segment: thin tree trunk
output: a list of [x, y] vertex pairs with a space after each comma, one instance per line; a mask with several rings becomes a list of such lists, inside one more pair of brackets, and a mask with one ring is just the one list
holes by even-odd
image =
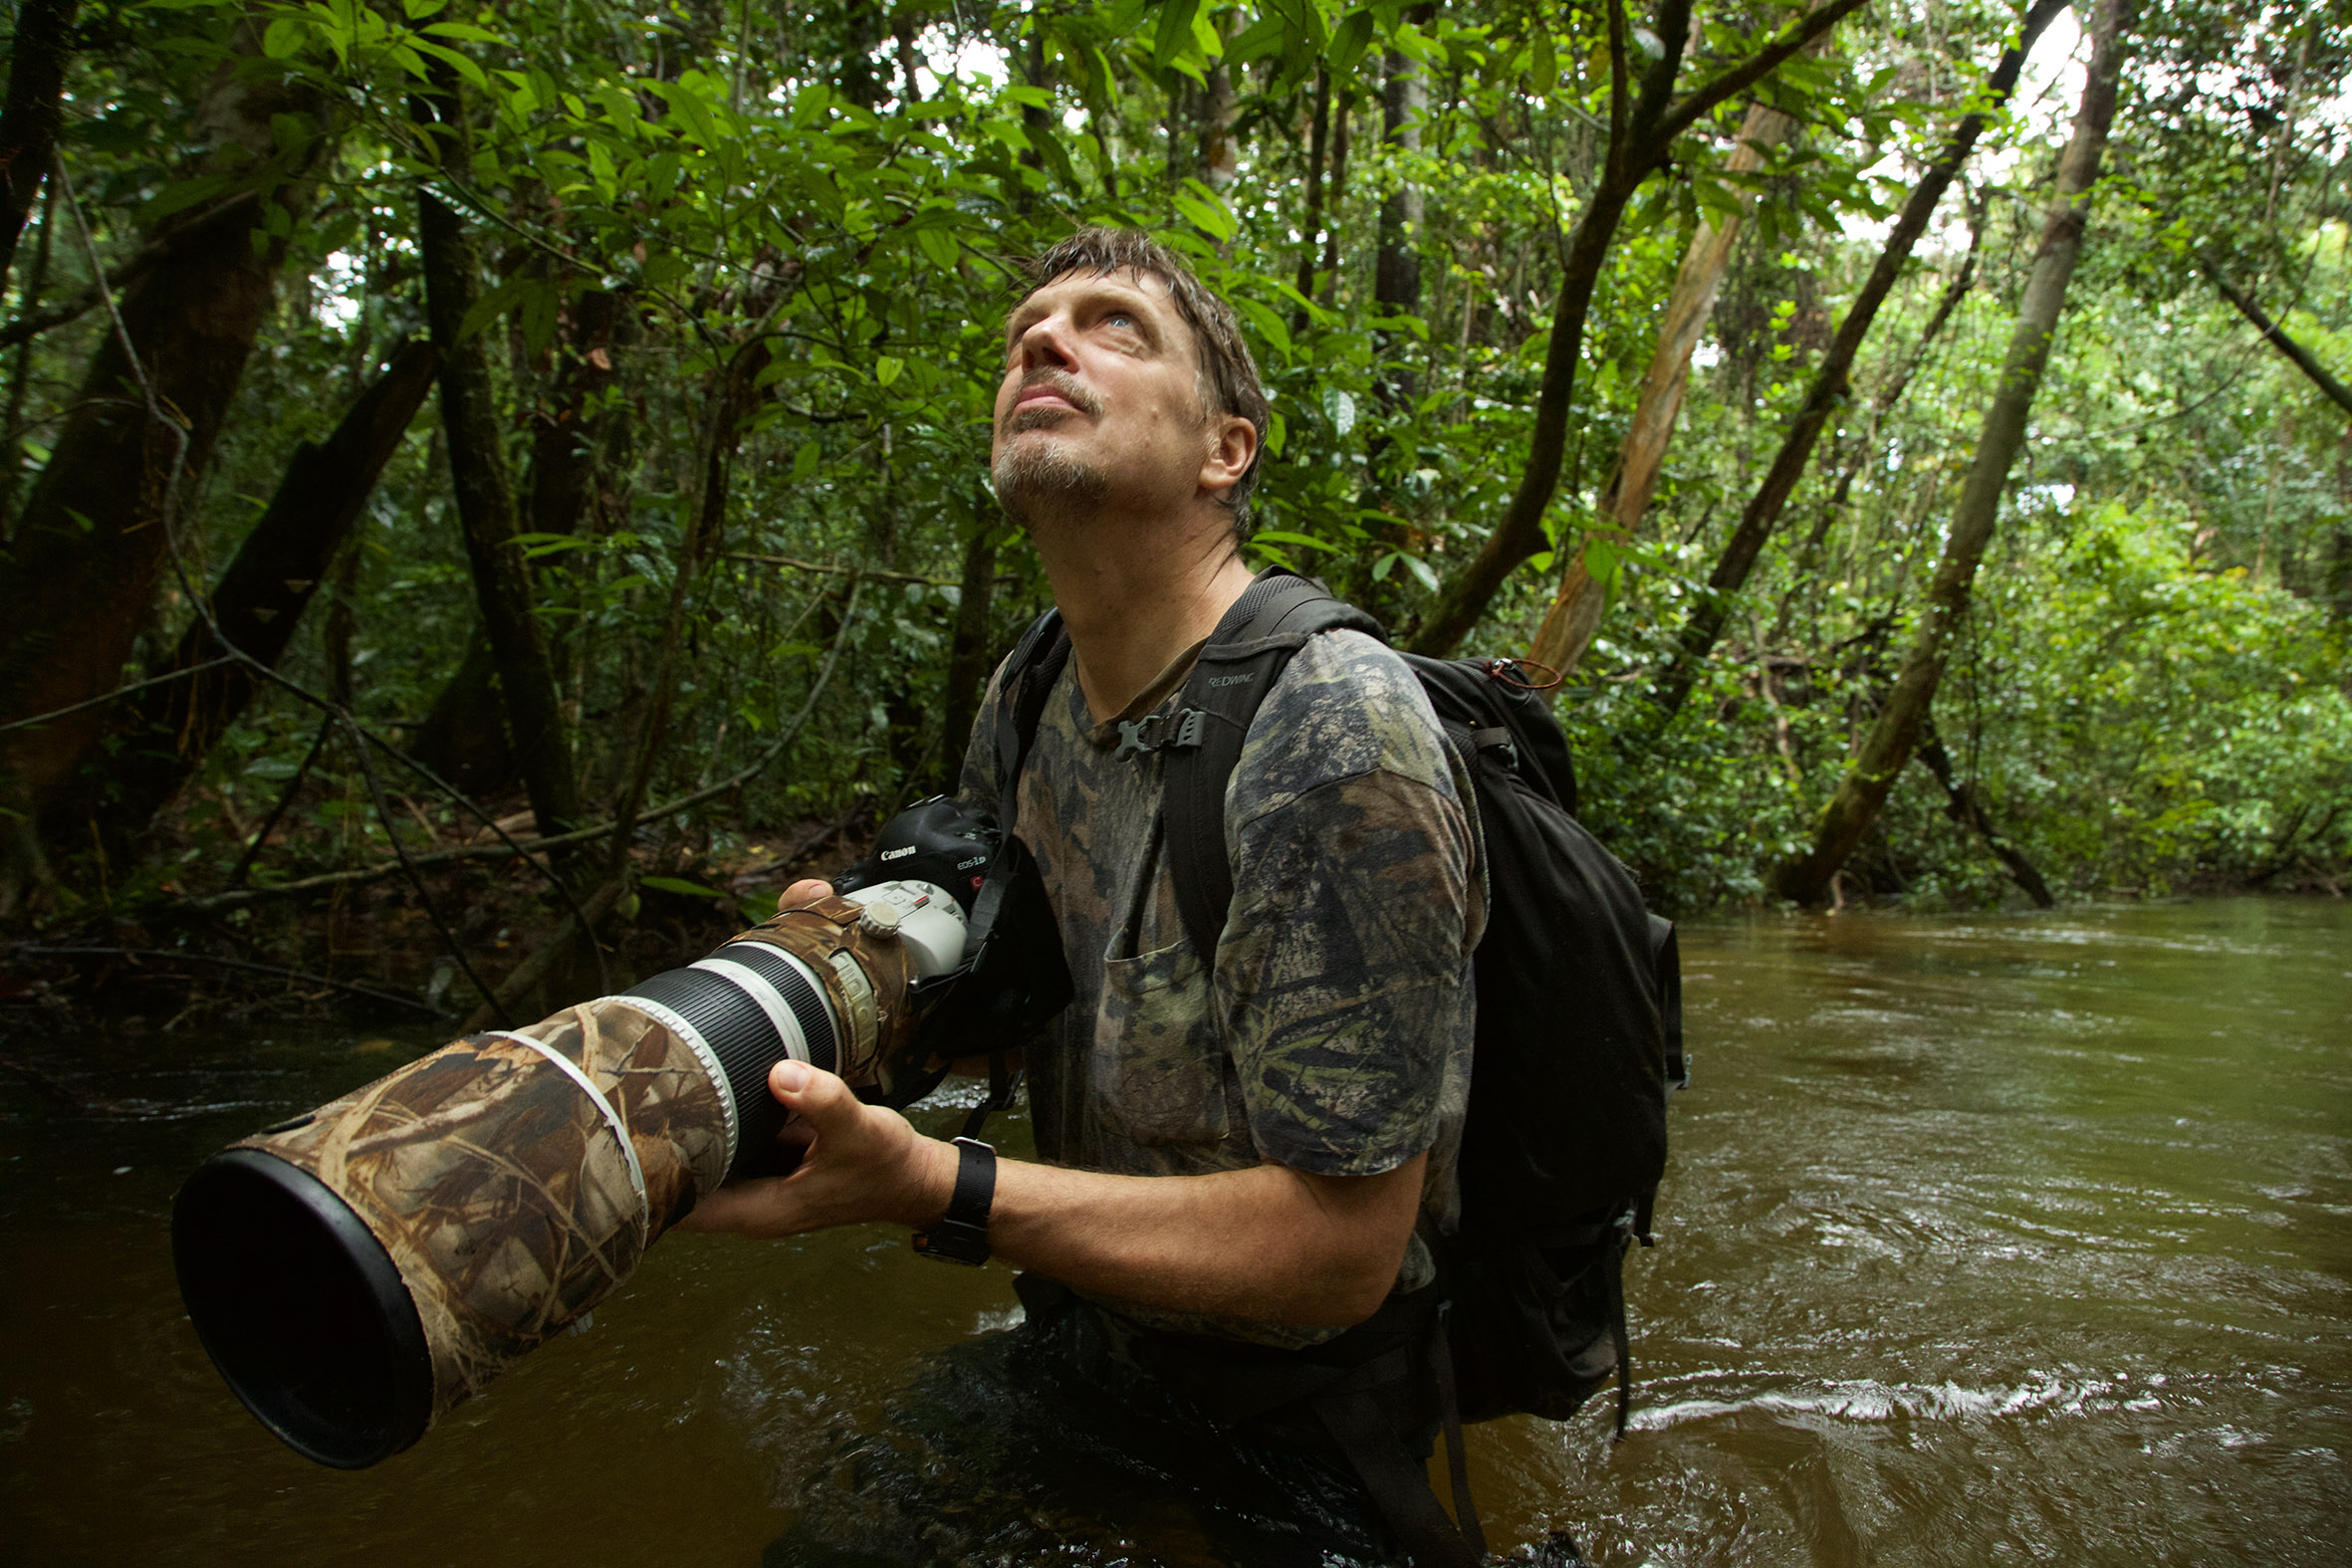
[[612, 844], [608, 876], [623, 876], [633, 830], [667, 735], [679, 674], [680, 657], [690, 595], [704, 564], [717, 554], [722, 542], [734, 460], [741, 438], [743, 421], [757, 401], [756, 379], [772, 358], [771, 340], [763, 336], [741, 345], [715, 378], [695, 513], [678, 559], [648, 707], [613, 814], [618, 826]]
[[[0, 447], [0, 559], [4, 559], [11, 539], [24, 472], [24, 454], [20, 438], [34, 355], [33, 345], [29, 339], [17, 347], [11, 368], [4, 413], [0, 413], [0, 432], [5, 432], [5, 445]], [[43, 215], [31, 273], [19, 297], [21, 312], [33, 311], [46, 290], [51, 266], [56, 212], [56, 185], [45, 186]]]
[[2024, 855], [1993, 825], [1975, 781], [1958, 782], [1956, 768], [1930, 718], [1923, 722], [1918, 758], [1937, 780], [1947, 798], [1947, 814], [1953, 821], [1979, 834], [2009, 876], [2039, 908], [2054, 908], [2055, 900], [2043, 877]]
[[[2018, 41], [2004, 52], [1986, 84], [1986, 107], [1966, 114], [1911, 194], [1858, 297], [1848, 311], [1769, 468], [1725, 546], [1710, 576], [1707, 592], [1694, 603], [1678, 641], [1677, 651], [1655, 687], [1656, 726], [1661, 729], [1679, 711], [1725, 624], [1732, 599], [1742, 588], [1795, 489], [1830, 418], [1847, 402], [1853, 361], [1917, 242], [1982, 133], [1990, 114], [2012, 94], [2027, 54], [2067, 0], [2039, 0], [2028, 14]], [[1932, 336], [1957, 304], [1971, 269], [1964, 263], [1963, 276], [1947, 294], [1928, 330]], [[1909, 379], [1908, 367], [1889, 390], [1889, 402]]]
[[1239, 105], [1229, 68], [1222, 60], [1208, 72], [1201, 103], [1201, 116], [1198, 129], [1198, 177], [1220, 192], [1230, 187], [1238, 175], [1238, 142], [1235, 133]]
[[535, 422], [530, 478], [532, 528], [536, 532], [568, 536], [579, 532], [593, 493], [595, 448], [589, 411], [614, 379], [611, 348], [617, 301], [609, 291], [584, 291], [573, 308], [572, 336], [558, 379], [554, 409], [540, 411]]
[[[1690, 360], [1718, 299], [1722, 279], [1750, 203], [1744, 195], [1739, 208], [1718, 224], [1702, 219], [1690, 243], [1667, 302], [1658, 340], [1616, 467], [1604, 489], [1600, 510], [1620, 539], [1631, 537], [1648, 509], [1687, 389]], [[1562, 674], [1572, 671], [1597, 629], [1605, 600], [1605, 584], [1590, 574], [1580, 549], [1570, 552], [1557, 591], [1528, 657]], [[1750, 108], [1727, 169], [1744, 174], [1762, 167], [1765, 149], [1782, 139], [1790, 124], [1788, 117], [1758, 102]]]
[[1837, 461], [1838, 478], [1797, 554], [1797, 572], [1802, 576], [1825, 543], [1831, 527], [1842, 512], [1881, 422], [1900, 400], [1952, 316], [1975, 284], [1984, 228], [1985, 193], [1979, 193], [1971, 206], [1969, 250], [1939, 298], [1938, 304], [1899, 369], [1875, 395], [1861, 429]]
[[[1381, 206], [1375, 261], [1375, 301], [1385, 315], [1411, 315], [1419, 313], [1422, 288], [1420, 243], [1426, 204], [1423, 189], [1410, 178], [1399, 179]], [[1428, 99], [1426, 79], [1418, 60], [1393, 50], [1387, 54], [1382, 107], [1383, 142], [1396, 157], [1411, 158], [1421, 150]], [[1376, 399], [1390, 411], [1409, 404], [1417, 392], [1415, 375], [1399, 361], [1410, 336], [1384, 330], [1379, 336], [1381, 362], [1374, 388]]]
[[1451, 653], [1478, 620], [1511, 571], [1547, 546], [1544, 519], [1556, 491], [1566, 447], [1566, 427], [1590, 303], [1617, 228], [1640, 185], [1665, 160], [1679, 136], [1708, 112], [1746, 92], [1860, 5], [1863, 0], [1828, 0], [1782, 30], [1771, 43], [1679, 99], [1672, 96], [1692, 12], [1689, 0], [1660, 0], [1649, 29], [1662, 50], [1634, 86], [1630, 78], [1630, 42], [1621, 8], [1610, 6], [1612, 74], [1611, 133], [1605, 167], [1569, 237], [1530, 436], [1528, 463], [1510, 501], [1483, 548], [1448, 576], [1409, 645], [1414, 652], [1439, 656]]
[[1851, 768], [1824, 809], [1807, 852], [1775, 869], [1771, 882], [1777, 895], [1806, 905], [1818, 902], [1878, 812], [1912, 752], [1944, 670], [1951, 631], [1969, 609], [1976, 572], [1992, 535], [2011, 468], [2023, 444], [2027, 418], [2043, 373], [2071, 274], [2080, 253], [2094, 186], [2112, 120], [2133, 0], [2099, 0], [2090, 23], [2094, 49], [2072, 135], [2059, 164], [2057, 186], [2020, 304], [2017, 322], [1935, 577], [1928, 590], [1909, 652], [1888, 697]]
[[1351, 138], [1349, 95], [1342, 88], [1335, 96], [1332, 107], [1330, 170], [1323, 225], [1325, 236], [1319, 270], [1323, 286], [1316, 299], [1327, 308], [1337, 301], [1340, 260], [1339, 226], [1343, 213]]
[[2324, 575], [2324, 596], [2332, 618], [2341, 621], [2352, 620], [2352, 427], [2348, 427], [2339, 441], [2336, 476], [2340, 503], [2344, 509], [2331, 532], [2329, 557]]
[[2209, 257], [2200, 256], [2200, 264], [2226, 300], [2325, 395], [2347, 414], [2352, 414], [2352, 388], [2339, 380], [2306, 348], [2266, 316], [2252, 299], [2234, 286]]
[[[231, 646], [265, 665], [276, 666], [384, 466], [398, 448], [433, 381], [437, 355], [429, 343], [407, 344], [355, 401], [324, 444], [298, 442], [273, 501], [243, 541], [209, 599], [212, 618]], [[241, 717], [253, 694], [255, 679], [242, 665], [222, 665], [140, 693], [121, 727], [128, 744], [116, 771], [116, 796], [107, 818], [135, 831], [171, 801], [219, 738]], [[225, 652], [201, 616], [182, 635], [170, 657], [149, 673], [159, 675], [197, 669]]]
[[[168, 262], [142, 275], [118, 302], [120, 327], [101, 337], [53, 452], [27, 499], [0, 575], [0, 720], [26, 718], [90, 702], [116, 687], [151, 605], [174, 539], [176, 498], [209, 456], [270, 303], [287, 244], [258, 230], [259, 203], [248, 203], [236, 219], [184, 214], [163, 220], [152, 240], [172, 251]], [[237, 61], [221, 69], [194, 116], [208, 150], [185, 174], [245, 176], [276, 159], [274, 202], [298, 215], [308, 206], [307, 173], [318, 148], [311, 95], [279, 79], [242, 74]], [[31, 826], [68, 790], [73, 774], [107, 730], [105, 706], [95, 704], [46, 724], [0, 735], [0, 819], [16, 821], [0, 851], [0, 912], [9, 908], [37, 857]], [[275, 126], [311, 139], [281, 148]]]
[[499, 696], [497, 658], [486, 633], [477, 621], [468, 636], [459, 665], [443, 685], [408, 749], [414, 758], [466, 793], [477, 797], [510, 787], [518, 772]]
[[62, 118], [61, 97], [78, 0], [21, 0], [16, 11], [6, 98], [0, 106], [0, 286], [4, 286], [20, 236], [53, 160]]
[[[1294, 286], [1299, 297], [1313, 299], [1320, 231], [1323, 225], [1323, 190], [1325, 165], [1329, 149], [1331, 98], [1328, 69], [1318, 62], [1312, 108], [1301, 221], [1301, 239]], [[1291, 325], [1294, 336], [1304, 331], [1308, 320], [1302, 307], [1294, 314]]]
[[[461, 216], [429, 188], [419, 191], [417, 236], [431, 336], [441, 352], [440, 401], [450, 472], [482, 624], [493, 651], [509, 737], [541, 834], [550, 837], [578, 824], [580, 804], [552, 660], [536, 613], [531, 572], [516, 537], [520, 530], [484, 336], [465, 336], [461, 328], [480, 291], [476, 252]], [[427, 134], [443, 167], [464, 168], [470, 164], [461, 96], [447, 83], [416, 113], [419, 120], [434, 119]]]
[[[971, 736], [985, 685], [992, 667], [991, 612], [997, 551], [994, 513], [983, 498], [962, 563], [960, 590], [946, 679], [944, 749], [950, 758], [960, 758]], [[956, 774], [951, 773], [949, 787], [954, 787]]]

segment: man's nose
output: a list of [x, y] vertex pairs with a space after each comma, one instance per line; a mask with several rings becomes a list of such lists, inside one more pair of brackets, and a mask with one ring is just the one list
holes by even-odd
[[1075, 362], [1067, 336], [1067, 324], [1058, 316], [1041, 318], [1024, 331], [1017, 344], [1017, 355], [1022, 369], [1047, 368], [1067, 368]]

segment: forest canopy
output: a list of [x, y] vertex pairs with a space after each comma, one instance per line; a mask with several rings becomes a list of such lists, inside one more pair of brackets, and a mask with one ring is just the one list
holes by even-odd
[[1732, 6], [1287, 0], [923, 5], [303, 0], [282, 4], [22, 0], [9, 41], [0, 324], [0, 918], [26, 943], [195, 955], [452, 996], [451, 966], [516, 995], [626, 934], [752, 910], [796, 864], [952, 782], [988, 672], [1050, 598], [1035, 559], [988, 489], [989, 412], [1023, 261], [1086, 222], [1149, 228], [1240, 314], [1274, 408], [1248, 557], [1321, 575], [1419, 651], [1538, 661], [1579, 764], [1585, 817], [1664, 908], [1880, 899], [1969, 907], [2229, 886], [2340, 888], [2352, 860], [2352, 15], [2328, 5], [1853, 0]]

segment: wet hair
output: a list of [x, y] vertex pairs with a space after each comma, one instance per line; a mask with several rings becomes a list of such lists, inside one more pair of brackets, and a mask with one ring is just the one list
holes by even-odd
[[1226, 493], [1222, 503], [1233, 513], [1237, 535], [1246, 538], [1249, 531], [1249, 498], [1257, 486], [1269, 420], [1269, 400], [1233, 310], [1204, 287], [1182, 256], [1138, 229], [1086, 226], [1022, 265], [1029, 286], [1022, 299], [1069, 272], [1086, 272], [1098, 277], [1126, 270], [1159, 278], [1167, 287], [1178, 314], [1191, 330], [1198, 351], [1201, 400], [1209, 412], [1246, 418], [1259, 440], [1250, 465]]

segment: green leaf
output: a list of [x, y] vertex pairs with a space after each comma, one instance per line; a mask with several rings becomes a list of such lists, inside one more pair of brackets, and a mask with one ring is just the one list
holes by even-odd
[[442, 60], [450, 65], [471, 85], [488, 92], [490, 85], [489, 80], [482, 67], [462, 52], [418, 38], [412, 41], [414, 49]]
[[1255, 300], [1237, 297], [1232, 301], [1235, 311], [1257, 329], [1261, 336], [1287, 359], [1293, 354], [1293, 344], [1288, 326], [1277, 313]]
[[1294, 545], [1331, 553], [1338, 553], [1340, 547], [1305, 535], [1285, 531], [1261, 530], [1250, 536], [1253, 543], [1277, 543]]
[[1538, 27], [1532, 42], [1529, 75], [1529, 85], [1530, 92], [1537, 96], [1547, 95], [1558, 82], [1558, 70], [1555, 49], [1547, 29]]
[[793, 464], [793, 477], [796, 482], [806, 482], [816, 475], [822, 459], [822, 449], [819, 442], [813, 440], [803, 443], [796, 452]]
[[960, 260], [960, 247], [953, 235], [938, 227], [922, 227], [913, 231], [916, 245], [926, 259], [937, 269], [944, 272], [953, 272]]
[[535, 279], [512, 279], [477, 299], [461, 321], [458, 336], [461, 341], [470, 338], [520, 304], [535, 287], [544, 287], [544, 281]]
[[1333, 36], [1329, 58], [1329, 70], [1333, 78], [1341, 79], [1352, 73], [1363, 56], [1372, 36], [1374, 18], [1371, 10], [1365, 9], [1348, 14]]
[[1224, 40], [1214, 16], [1208, 10], [1196, 10], [1192, 25], [1192, 37], [1203, 55], [1210, 59], [1222, 58], [1225, 50]]
[[1182, 215], [1213, 239], [1222, 243], [1233, 239], [1237, 227], [1234, 220], [1217, 197], [1198, 181], [1187, 180], [1185, 189], [1175, 195], [1173, 203]]
[[891, 385], [898, 377], [904, 366], [904, 360], [890, 355], [880, 355], [875, 362], [873, 372], [876, 383], [885, 388]]
[[1152, 57], [1154, 68], [1163, 69], [1169, 67], [1190, 40], [1194, 18], [1198, 11], [1200, 0], [1177, 0], [1161, 6], [1152, 49]]
[[271, 22], [264, 35], [263, 52], [267, 58], [278, 60], [291, 59], [300, 53], [308, 39], [309, 30], [305, 20], [292, 16], [282, 16]]
[[639, 879], [639, 886], [680, 895], [716, 899], [728, 897], [725, 893], [682, 878], [662, 876], [647, 876]]

